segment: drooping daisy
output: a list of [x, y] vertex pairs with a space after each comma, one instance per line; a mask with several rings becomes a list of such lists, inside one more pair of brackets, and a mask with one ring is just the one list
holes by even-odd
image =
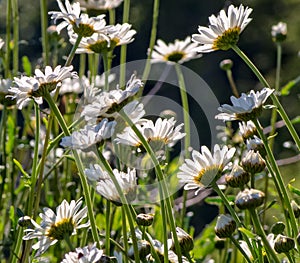
[[54, 23], [59, 19], [65, 20], [58, 25], [56, 29], [59, 33], [64, 27], [70, 26], [69, 29], [73, 31], [77, 34], [83, 37], [89, 37], [95, 33], [105, 33], [107, 27], [106, 26], [105, 15], [101, 15], [96, 17], [90, 17], [86, 14], [81, 14], [80, 3], [76, 2], [72, 4], [67, 0], [65, 0], [65, 7], [61, 1], [62, 0], [57, 0], [57, 2], [61, 11], [52, 11], [48, 13], [51, 14], [51, 19], [54, 19]]
[[62, 263], [86, 263], [84, 262], [91, 263], [95, 263], [100, 262], [100, 260], [103, 254], [103, 250], [99, 250], [96, 246], [96, 242], [92, 245], [86, 246], [82, 248], [75, 248], [77, 249], [73, 252], [70, 252], [66, 254], [65, 253], [65, 258], [60, 262]]
[[217, 179], [221, 176], [223, 171], [231, 160], [236, 150], [235, 148], [228, 149], [227, 145], [222, 148], [217, 144], [214, 147], [213, 153], [205, 146], [201, 146], [201, 153], [195, 150], [192, 153], [192, 159], [186, 159], [184, 164], [179, 167], [180, 171], [177, 176], [179, 178], [180, 182], [185, 183], [184, 189], [188, 190], [193, 189], [198, 189], [195, 193], [196, 195], [201, 188], [209, 186], [212, 181]]
[[119, 6], [123, 1], [124, 0], [79, 0], [82, 10], [108, 10], [113, 9]]
[[91, 122], [98, 119], [100, 117], [104, 118], [105, 117], [110, 117], [108, 118], [114, 117], [115, 113], [120, 111], [128, 102], [129, 99], [137, 93], [143, 84], [141, 80], [132, 75], [129, 81], [128, 81], [124, 90], [117, 86], [117, 88], [108, 92], [102, 92], [97, 96], [94, 99], [90, 104], [85, 105], [81, 114], [85, 119], [86, 121]]
[[254, 92], [256, 91], [251, 90], [249, 94], [242, 93], [241, 97], [237, 98], [233, 96], [229, 97], [233, 105], [225, 104], [218, 108], [219, 112], [223, 112], [216, 115], [216, 119], [227, 121], [236, 120], [241, 120], [247, 122], [247, 121], [256, 119], [261, 113], [263, 105], [267, 99], [274, 91], [273, 89], [265, 88], [260, 91]]
[[[157, 148], [161, 149], [161, 146], [166, 145], [172, 147], [176, 142], [184, 137], [186, 134], [179, 131], [182, 129], [183, 123], [175, 127], [176, 122], [175, 118], [165, 119], [158, 118], [155, 123], [151, 120], [143, 120], [139, 123], [136, 124], [136, 126], [144, 137], [150, 144], [154, 149]], [[130, 127], [127, 127], [122, 134], [117, 134], [117, 138], [115, 139], [116, 143], [128, 145], [138, 147], [142, 145], [141, 141], [135, 133]]]
[[8, 95], [6, 96], [7, 98], [16, 99], [16, 104], [19, 110], [20, 109], [21, 109], [29, 103], [29, 101], [33, 100], [38, 104], [42, 104], [43, 100], [41, 96], [38, 91], [39, 89], [39, 84], [38, 82], [35, 78], [31, 77], [23, 76], [20, 78], [15, 77], [14, 79], [14, 83], [15, 83], [17, 87], [9, 87], [8, 92], [13, 95]]
[[176, 39], [174, 43], [169, 43], [168, 45], [163, 41], [159, 39], [158, 41], [157, 39], [157, 45], [155, 45], [153, 51], [151, 55], [151, 62], [154, 63], [161, 62], [165, 62], [170, 64], [177, 63], [181, 64], [192, 59], [195, 59], [201, 57], [202, 55], [198, 53], [196, 49], [196, 48], [200, 46], [196, 43], [191, 42], [191, 38], [188, 36], [185, 40], [181, 41], [177, 39]]
[[[121, 198], [114, 183], [107, 172], [101, 168], [102, 167], [97, 164], [91, 165], [89, 169], [85, 169], [85, 173], [90, 183], [95, 186], [96, 192], [104, 197], [109, 200], [116, 203], [118, 205], [122, 203]], [[134, 169], [130, 170], [128, 167], [127, 173], [120, 171], [116, 169], [113, 170], [114, 175], [119, 185], [122, 190], [124, 195], [128, 202], [130, 202], [134, 200], [136, 196], [136, 189], [137, 185], [136, 178], [136, 170]]]
[[43, 219], [40, 225], [33, 220], [32, 219], [32, 223], [35, 229], [26, 229], [25, 232], [27, 233], [23, 238], [23, 240], [28, 240], [38, 238], [38, 242], [32, 246], [33, 250], [37, 250], [36, 257], [37, 257], [44, 253], [49, 247], [49, 246], [54, 245], [58, 241], [64, 239], [65, 236], [70, 236], [76, 234], [77, 229], [84, 228], [89, 226], [89, 222], [81, 224], [82, 220], [87, 217], [87, 208], [86, 206], [80, 210], [80, 208], [82, 205], [82, 200], [74, 201], [73, 199], [69, 204], [66, 200], [62, 200], [64, 201], [56, 208], [56, 214], [52, 209], [48, 208], [43, 209], [44, 213], [40, 213], [40, 217]]
[[86, 125], [84, 128], [74, 132], [69, 136], [63, 137], [62, 140], [61, 145], [68, 148], [75, 149], [87, 150], [87, 149], [96, 144], [111, 137], [114, 132], [115, 127], [117, 122], [113, 121], [109, 121], [105, 118], [98, 124], [94, 126]]
[[40, 69], [36, 69], [35, 72], [35, 78], [39, 83], [39, 88], [42, 89], [47, 89], [47, 91], [51, 92], [58, 86], [56, 85], [61, 85], [62, 81], [68, 78], [78, 78], [77, 72], [73, 71], [72, 73], [73, 67], [74, 66], [62, 67], [59, 65], [53, 69], [49, 66], [45, 66], [45, 73], [43, 73]]
[[201, 45], [198, 49], [198, 51], [203, 53], [210, 52], [217, 50], [227, 50], [229, 49], [238, 42], [239, 36], [247, 25], [252, 20], [249, 16], [253, 10], [251, 8], [241, 5], [237, 8], [230, 4], [227, 15], [224, 10], [221, 10], [218, 16], [212, 15], [209, 18], [209, 27], [198, 26], [198, 30], [200, 34], [192, 34], [192, 40], [197, 43]]

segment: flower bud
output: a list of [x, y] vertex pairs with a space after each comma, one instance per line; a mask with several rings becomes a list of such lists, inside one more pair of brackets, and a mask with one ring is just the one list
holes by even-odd
[[181, 250], [183, 254], [188, 254], [194, 247], [194, 245], [193, 238], [187, 233], [182, 229], [180, 227], [176, 227], [176, 230], [177, 236]]
[[110, 257], [106, 255], [102, 255], [99, 261], [96, 262], [103, 263], [117, 263], [117, 258], [115, 257]]
[[243, 169], [243, 168], [238, 165], [235, 165], [230, 173], [225, 175], [225, 180], [228, 185], [234, 188], [238, 188], [242, 187], [249, 182], [250, 178], [250, 174]]
[[30, 225], [31, 223], [31, 218], [28, 216], [22, 216], [24, 217], [20, 217], [18, 221], [19, 226], [24, 227], [26, 227]]
[[233, 65], [233, 61], [230, 59], [225, 59], [221, 61], [219, 65], [222, 70], [226, 71], [231, 69]]
[[300, 216], [300, 208], [298, 204], [293, 200], [292, 199], [291, 204], [292, 208], [295, 216], [295, 218], [299, 218]]
[[265, 195], [264, 193], [258, 190], [254, 189], [246, 189], [243, 191], [239, 192], [237, 196], [236, 195], [235, 203], [238, 208], [242, 210], [247, 209], [253, 209], [263, 204], [264, 199]]
[[280, 22], [276, 25], [274, 25], [272, 26], [272, 30], [271, 32], [272, 38], [274, 42], [281, 42], [285, 40], [287, 35], [287, 24], [282, 22]]
[[215, 231], [216, 235], [220, 238], [226, 238], [231, 236], [234, 232], [236, 228], [236, 223], [230, 215], [220, 215], [219, 217], [218, 215], [217, 223], [215, 227]]
[[262, 140], [256, 136], [254, 135], [253, 139], [248, 139], [246, 143], [247, 144], [247, 148], [248, 152], [250, 150], [258, 151], [262, 157], [265, 157], [266, 155], [266, 151]]
[[281, 234], [282, 234], [285, 228], [285, 224], [282, 222], [281, 221], [274, 223], [271, 227], [271, 232], [276, 235]]
[[[146, 258], [146, 256], [150, 253], [151, 249], [150, 243], [148, 241], [144, 240], [138, 240], [138, 249], [140, 258]], [[134, 251], [133, 247], [131, 247], [128, 252], [128, 256], [133, 259], [134, 259]]]
[[280, 234], [275, 238], [274, 248], [277, 253], [285, 253], [289, 251], [295, 247], [295, 241], [291, 238]]
[[261, 157], [260, 153], [253, 150], [250, 150], [242, 160], [242, 167], [243, 167], [245, 171], [250, 172], [248, 173], [253, 174], [261, 172], [265, 169], [266, 164], [264, 159]]
[[144, 214], [142, 213], [137, 215], [136, 220], [137, 224], [143, 226], [149, 226], [153, 223], [154, 217], [154, 215], [152, 214]]
[[239, 122], [239, 132], [240, 134], [244, 139], [245, 140], [249, 138], [255, 136], [253, 135], [257, 135], [257, 130], [255, 125], [252, 121], [248, 121], [246, 122]]

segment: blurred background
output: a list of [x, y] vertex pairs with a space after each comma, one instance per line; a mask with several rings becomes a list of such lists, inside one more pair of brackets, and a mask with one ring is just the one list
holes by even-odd
[[[281, 84], [283, 86], [289, 81], [296, 78], [300, 75], [300, 58], [298, 54], [300, 47], [300, 0], [248, 0], [241, 3], [254, 9], [251, 15], [253, 19], [241, 35], [238, 45], [252, 60], [262, 72], [271, 85], [274, 85], [276, 60], [276, 46], [271, 39], [271, 26], [281, 21], [287, 23], [288, 32], [287, 39], [283, 44]], [[178, 39], [182, 40], [197, 32], [198, 25], [208, 25], [208, 17], [212, 14], [216, 14], [223, 8], [231, 4], [239, 5], [242, 1], [230, 1], [216, 0], [210, 1], [188, 0], [161, 0], [160, 7], [157, 36], [167, 43]], [[246, 92], [252, 89], [257, 90], [262, 88], [254, 75], [234, 52], [230, 51], [220, 51], [204, 54], [202, 58], [191, 61], [184, 64], [202, 77], [214, 92], [220, 103], [228, 103], [232, 93], [225, 72], [220, 69], [219, 64], [223, 59], [231, 59], [234, 64], [232, 70], [239, 92]], [[40, 12], [39, 1], [33, 0], [19, 0], [20, 24], [20, 58], [27, 55], [33, 68], [40, 63], [42, 51], [41, 42]], [[134, 42], [128, 45], [127, 61], [146, 59], [150, 35], [152, 16], [153, 0], [131, 0], [130, 17], [129, 21], [137, 32]], [[281, 128], [278, 133], [274, 150], [277, 159], [287, 158], [296, 155], [296, 151], [292, 147], [286, 148], [283, 144], [291, 139], [285, 128]], [[288, 96], [280, 98], [289, 116], [293, 119], [300, 113], [299, 94], [299, 83], [290, 92]], [[300, 175], [300, 161], [280, 167], [287, 176], [286, 181]], [[6, 29], [5, 20], [6, 0], [0, 0], [0, 37], [5, 38]], [[64, 36], [66, 45], [62, 47], [61, 54], [68, 54], [70, 47], [66, 33]], [[59, 10], [55, 0], [48, 0], [48, 11]], [[262, 120], [265, 126], [269, 125], [270, 111], [265, 111]], [[116, 20], [121, 23], [122, 17], [122, 5], [116, 9]], [[199, 228], [205, 223], [200, 220], [209, 220], [208, 215], [203, 219], [197, 217]], [[169, 88], [162, 86], [160, 93], [167, 94]], [[204, 131], [202, 142], [209, 139]], [[298, 123], [295, 128], [300, 132], [300, 124]], [[74, 65], [78, 64], [78, 58], [74, 58]], [[204, 125], [199, 118], [199, 126]], [[49, 15], [49, 27], [52, 22]], [[118, 60], [113, 61], [117, 66]], [[200, 209], [195, 206], [192, 210]], [[20, 72], [24, 71], [20, 65]]]

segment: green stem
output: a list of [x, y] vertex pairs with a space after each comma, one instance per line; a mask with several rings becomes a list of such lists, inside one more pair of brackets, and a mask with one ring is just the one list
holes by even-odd
[[8, 0], [7, 2], [6, 15], [6, 34], [5, 47], [6, 51], [5, 56], [5, 78], [9, 78], [11, 74], [10, 71], [10, 62], [11, 53], [10, 49], [11, 35], [11, 12], [12, 0]]
[[244, 257], [248, 263], [251, 263], [251, 261], [247, 254], [245, 252], [237, 241], [234, 237], [230, 236], [230, 239], [235, 246], [241, 253]]
[[43, 53], [44, 65], [48, 65], [49, 63], [49, 51], [48, 36], [47, 32], [48, 22], [47, 2], [47, 0], [40, 0], [41, 18], [41, 31], [42, 39]]
[[[159, 12], [159, 7], [160, 1], [158, 0], [154, 0], [153, 11], [152, 23], [150, 40], [149, 45], [149, 52], [148, 54], [146, 63], [142, 77], [142, 80], [146, 83], [148, 77], [151, 69], [151, 63], [150, 59], [152, 55], [154, 45], [155, 45], [156, 38], [157, 32], [157, 28]], [[139, 95], [141, 95], [143, 91], [143, 87], [139, 92]]]
[[110, 214], [111, 202], [108, 200], [106, 200], [106, 214], [105, 212], [106, 217], [106, 221], [105, 238], [106, 236], [105, 241], [105, 247], [106, 255], [110, 256], [110, 220], [111, 222], [110, 218]]
[[20, 262], [20, 260], [21, 254], [20, 256], [22, 241], [23, 241], [22, 239], [23, 233], [24, 235], [23, 228], [19, 226], [18, 226], [17, 230], [16, 239], [15, 239], [16, 241], [14, 251], [12, 255], [11, 256], [11, 261], [8, 262], [15, 263]]
[[285, 254], [287, 257], [290, 263], [295, 263], [295, 259], [293, 258], [289, 252], [286, 252]]
[[64, 239], [71, 251], [74, 251], [74, 247], [70, 239], [70, 236], [68, 235], [66, 235], [65, 234]]
[[[277, 59], [276, 68], [275, 87], [275, 92], [279, 91], [280, 85], [280, 77], [281, 65], [282, 51], [282, 47], [280, 43], [277, 43]], [[271, 127], [269, 144], [271, 149], [273, 149], [274, 141], [275, 137], [273, 135], [275, 134], [276, 130], [277, 113], [277, 109], [275, 107], [273, 110], [272, 108], [271, 121]]]
[[[183, 109], [184, 129], [185, 133], [184, 146], [185, 158], [189, 158], [189, 148], [191, 144], [190, 141], [190, 123], [189, 110], [189, 106], [187, 92], [185, 84], [184, 76], [183, 75], [179, 64], [175, 64], [175, 67], [177, 75], [179, 85], [182, 104]], [[184, 226], [184, 222], [186, 210], [187, 192], [188, 191], [184, 190], [183, 195], [183, 199], [181, 215], [181, 224], [182, 228]]]
[[13, 49], [13, 75], [17, 77], [19, 65], [19, 19], [18, 4], [18, 0], [12, 0], [13, 19], [13, 38], [14, 42]]
[[128, 256], [127, 258], [128, 253], [129, 249], [128, 251], [128, 246], [127, 231], [126, 216], [126, 212], [123, 206], [121, 207], [122, 217], [122, 228], [123, 238], [125, 255], [127, 255], [124, 258], [125, 263], [128, 263]]
[[[95, 217], [93, 212], [93, 208], [90, 195], [89, 187], [86, 179], [81, 161], [77, 151], [73, 149], [73, 153], [75, 161], [77, 166], [82, 187], [85, 200], [88, 210], [88, 215], [89, 217], [92, 234], [94, 240], [97, 244], [98, 247], [100, 247], [100, 242], [96, 224]], [[66, 137], [71, 135], [69, 130], [62, 115], [54, 101], [49, 93], [45, 93], [44, 98], [46, 99], [58, 122]]]
[[268, 159], [272, 168], [273, 173], [270, 173], [274, 176], [279, 188], [278, 190], [283, 194], [283, 198], [285, 206], [288, 210], [289, 215], [293, 232], [293, 237], [295, 237], [298, 233], [298, 228], [294, 213], [290, 203], [289, 197], [279, 169], [275, 159], [272, 151], [269, 146], [268, 141], [264, 134], [261, 126], [258, 120], [253, 120], [254, 123], [256, 127], [258, 133], [264, 144], [267, 154]]
[[109, 80], [108, 80], [109, 78], [110, 70], [108, 54], [109, 53], [105, 52], [102, 54], [103, 60], [104, 70], [105, 82], [104, 91], [109, 91]]
[[231, 88], [232, 90], [233, 95], [238, 98], [239, 97], [239, 93], [237, 87], [233, 78], [231, 69], [227, 69], [229, 70], [226, 70], [226, 74]]
[[80, 54], [80, 58], [79, 71], [79, 77], [81, 77], [85, 74], [86, 58], [86, 54]]
[[[123, 112], [119, 112], [122, 117], [129, 125], [133, 130], [140, 140], [147, 153], [148, 153], [154, 165], [156, 174], [159, 182], [159, 190], [162, 189], [161, 195], [162, 196], [160, 197], [165, 199], [165, 207], [166, 207], [171, 231], [173, 236], [174, 243], [176, 252], [178, 257], [179, 263], [182, 263], [182, 255], [178, 239], [177, 237], [175, 220], [173, 214], [171, 201], [169, 192], [164, 179], [164, 176], [159, 163], [155, 155], [155, 154], [149, 144], [141, 133], [128, 116]], [[164, 206], [161, 206], [161, 209], [164, 209]]]
[[[299, 136], [294, 127], [292, 123], [286, 113], [283, 107], [280, 103], [276, 95], [277, 94], [272, 93], [270, 96], [274, 104], [277, 108], [277, 110], [281, 116], [287, 127], [297, 146], [298, 150], [300, 150], [300, 141]], [[231, 47], [244, 61], [249, 67], [257, 77], [262, 84], [266, 87], [270, 88], [270, 86], [260, 72], [248, 57], [235, 45]]]
[[[120, 77], [119, 81], [120, 87], [123, 87], [125, 84], [126, 63], [127, 49], [127, 45], [123, 45], [121, 46], [120, 57]], [[130, 2], [130, 0], [126, 0], [124, 1], [123, 10], [123, 18], [122, 22], [126, 24], [129, 20]]]
[[65, 64], [66, 67], [71, 65], [73, 59], [75, 55], [76, 50], [78, 47], [82, 38], [82, 36], [78, 35], [78, 36], [75, 43], [74, 44], [72, 48]]
[[250, 212], [253, 223], [256, 230], [258, 234], [261, 238], [265, 248], [268, 257], [269, 255], [276, 263], [280, 263], [280, 262], [275, 252], [272, 248], [267, 238], [263, 228], [261, 224], [258, 216], [255, 209], [250, 209]]

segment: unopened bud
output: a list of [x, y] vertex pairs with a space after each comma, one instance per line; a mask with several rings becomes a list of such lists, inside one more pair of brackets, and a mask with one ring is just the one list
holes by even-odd
[[223, 250], [225, 247], [225, 245], [226, 239], [222, 238], [220, 238], [216, 236], [214, 242], [215, 242], [214, 244], [215, 248], [219, 250]]
[[239, 192], [237, 196], [236, 195], [235, 203], [238, 208], [242, 210], [247, 209], [252, 209], [257, 207], [263, 204], [265, 195], [264, 193], [258, 190], [254, 189], [246, 189], [243, 191]]
[[231, 236], [233, 236], [232, 235], [236, 229], [236, 223], [231, 216], [227, 215], [220, 215], [219, 217], [218, 215], [217, 223], [215, 227], [215, 231], [216, 235], [220, 238], [227, 238]]
[[253, 174], [261, 172], [265, 169], [266, 165], [265, 161], [260, 154], [260, 153], [253, 150], [250, 150], [242, 160], [241, 164], [242, 164], [243, 169], [251, 174]]
[[291, 238], [280, 234], [275, 238], [274, 248], [277, 253], [285, 253], [289, 251], [295, 247], [295, 241]]
[[225, 175], [225, 180], [228, 185], [234, 188], [238, 188], [242, 187], [249, 182], [250, 178], [250, 174], [243, 169], [243, 168], [238, 165], [235, 165], [230, 173]]
[[276, 25], [274, 25], [272, 26], [272, 30], [271, 32], [272, 38], [274, 42], [281, 42], [285, 40], [287, 36], [287, 24], [282, 22], [280, 22]]
[[176, 230], [177, 236], [182, 253], [185, 254], [189, 253], [194, 247], [194, 242], [192, 237], [182, 229], [180, 227], [176, 227]]
[[30, 225], [31, 223], [31, 218], [28, 216], [22, 216], [24, 217], [20, 217], [18, 221], [18, 224], [22, 227], [26, 227]]
[[143, 226], [149, 226], [153, 223], [154, 217], [154, 215], [152, 214], [144, 214], [142, 213], [137, 215], [136, 220], [137, 224]]
[[219, 63], [221, 69], [225, 71], [229, 70], [231, 69], [233, 65], [233, 61], [230, 59], [225, 59], [221, 61], [220, 64]]
[[282, 234], [285, 228], [285, 224], [282, 222], [281, 221], [274, 223], [271, 227], [271, 232], [276, 235], [281, 234]]
[[293, 200], [292, 199], [291, 204], [292, 208], [295, 216], [295, 218], [299, 218], [300, 216], [300, 208], [298, 204]]

